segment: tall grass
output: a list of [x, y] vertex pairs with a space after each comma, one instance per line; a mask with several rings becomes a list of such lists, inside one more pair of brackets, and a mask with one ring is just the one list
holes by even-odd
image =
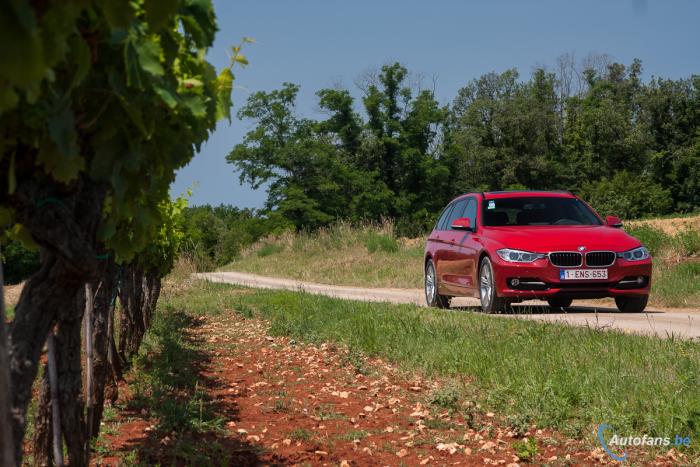
[[422, 268], [423, 242], [419, 240], [396, 239], [392, 222], [354, 226], [348, 223], [342, 222], [315, 232], [286, 232], [280, 235], [265, 238], [243, 251], [241, 258], [220, 269], [241, 271], [332, 284], [379, 287], [420, 287], [422, 282]]
[[[279, 236], [266, 238], [248, 248], [241, 258], [221, 269], [232, 270], [332, 284], [375, 287], [422, 288], [424, 239], [396, 239], [391, 222], [356, 226], [346, 223], [340, 223], [313, 233], [305, 232], [299, 233], [287, 232]], [[658, 220], [651, 222], [641, 221], [630, 223], [625, 227], [626, 231], [640, 240], [651, 252], [654, 257], [654, 276], [650, 301], [652, 305], [671, 306], [700, 307], [700, 284], [695, 273], [699, 266], [684, 263], [700, 263], [700, 236], [693, 217], [686, 224], [669, 226]]]
[[463, 395], [502, 415], [532, 421], [539, 426], [549, 426], [575, 437], [591, 437], [596, 426], [604, 422], [614, 425], [619, 432], [667, 436], [682, 434], [697, 440], [700, 433], [700, 343], [675, 339], [660, 339], [592, 329], [482, 315], [477, 313], [432, 311], [411, 306], [357, 302], [291, 292], [252, 290], [220, 284], [196, 283], [184, 294], [171, 298], [171, 306], [185, 306], [191, 313], [218, 313], [231, 309], [248, 316], [261, 316], [269, 320], [272, 333], [310, 342], [334, 341], [369, 355], [377, 356], [428, 376], [454, 378]]
[[656, 275], [652, 285], [652, 296], [656, 301], [663, 300], [664, 305], [676, 307], [688, 307], [700, 309], [700, 262], [686, 262], [675, 264], [662, 264], [657, 267], [655, 271]]
[[628, 233], [638, 239], [651, 253], [653, 257], [660, 254], [671, 244], [671, 236], [660, 229], [651, 226], [647, 224], [639, 224], [634, 226], [624, 228]]

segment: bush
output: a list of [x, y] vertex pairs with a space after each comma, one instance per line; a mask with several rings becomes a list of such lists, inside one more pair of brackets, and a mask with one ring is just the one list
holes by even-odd
[[263, 245], [258, 249], [256, 253], [258, 257], [264, 257], [268, 256], [282, 252], [285, 248], [281, 245], [275, 244], [268, 244]]
[[655, 256], [666, 246], [671, 242], [671, 237], [661, 230], [645, 224], [642, 224], [625, 228], [625, 231], [636, 238]]
[[420, 237], [431, 231], [435, 223], [440, 212], [440, 208], [437, 208], [433, 211], [429, 211], [424, 208], [410, 215], [404, 216], [396, 219], [395, 229], [397, 236], [411, 238]]
[[665, 214], [671, 212], [673, 201], [670, 191], [645, 176], [631, 174], [625, 171], [620, 171], [612, 179], [604, 178], [598, 182], [586, 183], [582, 189], [582, 197], [588, 201], [602, 216], [613, 215], [626, 219], [633, 219], [651, 215]]
[[26, 279], [39, 269], [40, 265], [39, 254], [38, 250], [26, 248], [19, 240], [12, 240], [2, 248], [3, 277], [6, 284], [16, 284], [21, 282]]
[[230, 228], [221, 230], [218, 237], [217, 242], [214, 248], [215, 257], [215, 261], [218, 266], [222, 266], [231, 262], [239, 256], [243, 248], [253, 243], [253, 238], [251, 234], [244, 230], [243, 225], [236, 225]]
[[370, 253], [374, 253], [378, 251], [389, 253], [394, 253], [398, 251], [398, 244], [392, 236], [388, 234], [372, 231], [368, 231], [363, 240], [364, 245]]
[[674, 241], [676, 248], [681, 256], [691, 256], [700, 254], [700, 235], [698, 231], [689, 226], [684, 230], [679, 231], [674, 237]]

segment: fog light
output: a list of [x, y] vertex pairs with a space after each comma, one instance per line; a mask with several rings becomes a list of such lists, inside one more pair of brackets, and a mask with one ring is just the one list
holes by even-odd
[[511, 282], [511, 286], [516, 287], [520, 284], [520, 283], [519, 279], [515, 278], [514, 278], [509, 282]]
[[641, 285], [642, 284], [644, 283], [645, 279], [643, 276], [638, 276], [636, 282], [637, 280], [637, 283]]

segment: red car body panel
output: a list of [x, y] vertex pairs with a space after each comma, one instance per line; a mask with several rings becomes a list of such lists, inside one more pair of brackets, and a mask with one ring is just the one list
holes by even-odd
[[[442, 295], [479, 297], [478, 271], [481, 259], [487, 255], [492, 262], [498, 296], [511, 298], [515, 301], [530, 299], [567, 298], [594, 298], [648, 295], [651, 287], [652, 259], [629, 261], [618, 257], [611, 266], [605, 267], [608, 271], [608, 279], [602, 281], [594, 280], [560, 280], [560, 271], [564, 268], [553, 265], [548, 258], [538, 259], [531, 263], [515, 263], [502, 260], [496, 251], [503, 248], [507, 248], [545, 254], [560, 251], [576, 252], [583, 246], [586, 252], [601, 251], [623, 252], [642, 246], [638, 240], [619, 228], [608, 225], [596, 214], [603, 225], [538, 225], [516, 226], [484, 226], [482, 220], [483, 200], [524, 197], [560, 197], [580, 199], [567, 192], [497, 192], [493, 193], [472, 193], [455, 198], [448, 206], [467, 198], [474, 198], [477, 203], [476, 221], [470, 231], [435, 228], [428, 237], [425, 250], [425, 261], [432, 258], [436, 269], [438, 293]], [[511, 278], [531, 278], [547, 283], [546, 288], [541, 290], [520, 290], [511, 287], [507, 281]], [[647, 281], [638, 288], [620, 287], [619, 282], [625, 278], [645, 276]], [[601, 269], [584, 265], [570, 269]]]

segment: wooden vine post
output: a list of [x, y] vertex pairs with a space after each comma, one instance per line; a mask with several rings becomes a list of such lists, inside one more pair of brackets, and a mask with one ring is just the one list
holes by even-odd
[[48, 378], [50, 390], [51, 410], [52, 442], [52, 449], [54, 461], [57, 467], [63, 467], [64, 464], [62, 443], [58, 381], [56, 359], [55, 341], [53, 329], [49, 334], [47, 341], [48, 349], [48, 368], [49, 376]]
[[[2, 262], [0, 260], [0, 465], [5, 466], [14, 466], [15, 462], [13, 448], [13, 435], [11, 427], [10, 408], [10, 387], [9, 370], [8, 345], [6, 328], [6, 321], [4, 295], [4, 279]], [[2, 256], [2, 251], [0, 248], [0, 259]]]

